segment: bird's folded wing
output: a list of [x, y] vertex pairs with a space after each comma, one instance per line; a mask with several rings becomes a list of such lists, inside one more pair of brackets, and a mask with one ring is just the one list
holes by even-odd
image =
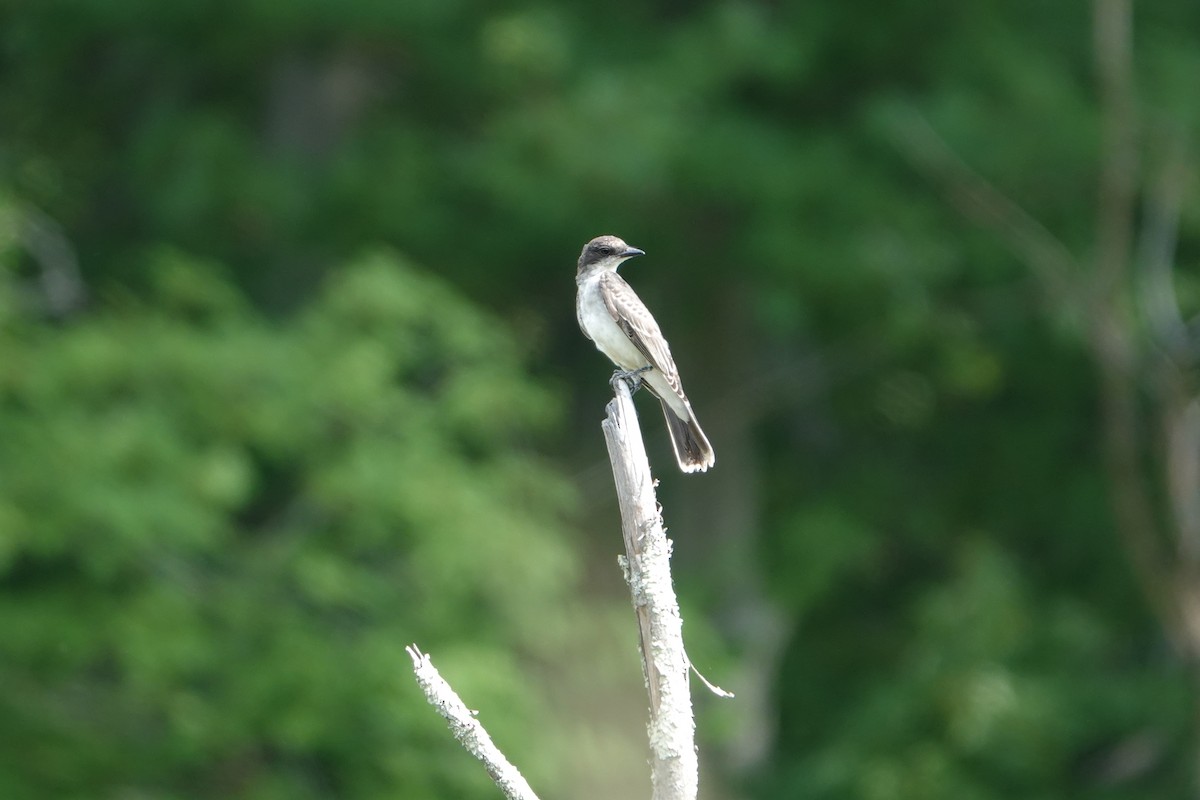
[[615, 273], [605, 273], [600, 280], [600, 293], [609, 313], [619, 327], [656, 370], [663, 376], [674, 391], [681, 396], [680, 379], [668, 345], [652, 315], [626, 281]]

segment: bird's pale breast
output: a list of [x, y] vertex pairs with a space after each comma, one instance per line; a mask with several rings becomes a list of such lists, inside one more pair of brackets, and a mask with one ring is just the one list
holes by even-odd
[[606, 356], [622, 369], [631, 370], [645, 366], [650, 363], [613, 320], [600, 294], [598, 275], [584, 282], [579, 289], [577, 311], [579, 323], [584, 332]]

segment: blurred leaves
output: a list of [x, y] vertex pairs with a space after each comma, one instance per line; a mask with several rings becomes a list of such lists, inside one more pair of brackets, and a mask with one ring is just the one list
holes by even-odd
[[[393, 796], [396, 785], [432, 780], [437, 762], [398, 764], [393, 757], [439, 729], [406, 682], [406, 642], [473, 641], [472, 658], [489, 662], [488, 681], [462, 680], [480, 704], [534, 708], [539, 704], [494, 670], [515, 652], [548, 653], [564, 631], [529, 626], [530, 609], [554, 605], [579, 571], [559, 532], [571, 494], [553, 470], [523, 446], [549, 432], [557, 411], [552, 397], [523, 378], [520, 353], [501, 325], [395, 254], [377, 251], [332, 274], [322, 294], [292, 318], [272, 323], [253, 312], [213, 266], [164, 249], [151, 256], [154, 290], [56, 328], [28, 319], [9, 320], [0, 331], [0, 417], [1, 630], [5, 632], [0, 696], [4, 794], [19, 796], [102, 792], [273, 798], [282, 779], [294, 796]], [[138, 760], [116, 757], [108, 770], [80, 769], [79, 753], [141, 751]], [[452, 778], [453, 769], [440, 778], [458, 793], [482, 781]], [[512, 714], [494, 726], [502, 731], [528, 724]]]
[[[1110, 660], [1114, 642], [1095, 636], [1103, 624], [1098, 616], [1066, 601], [1051, 601], [1050, 607], [1033, 607], [1038, 593], [1020, 574], [1011, 558], [986, 538], [969, 537], [954, 551], [954, 568], [941, 585], [914, 598], [903, 591], [867, 604], [839, 635], [826, 628], [828, 604], [806, 628], [806, 641], [832, 643], [835, 649], [804, 660], [826, 664], [825, 671], [813, 675], [792, 664], [795, 682], [783, 690], [790, 703], [801, 702], [807, 711], [785, 728], [780, 747], [796, 749], [797, 757], [783, 763], [771, 791], [778, 795], [826, 797], [1008, 797], [1015, 793], [1030, 797], [1084, 796], [1071, 786], [1089, 786], [1115, 798], [1168, 792], [1183, 775], [1149, 771], [1165, 754], [1162, 738], [1149, 746], [1152, 754], [1134, 773], [1119, 780], [1136, 782], [1130, 790], [1106, 786], [1103, 755], [1078, 749], [1081, 741], [1093, 746], [1143, 734], [1122, 728], [1122, 715], [1112, 712], [1135, 694], [1151, 709], [1157, 724], [1179, 731], [1189, 724], [1185, 687], [1179, 681], [1158, 684], [1131, 682], [1120, 664]], [[877, 677], [864, 679], [861, 666], [852, 674], [833, 666], [852, 649], [854, 637], [871, 637], [880, 658]], [[839, 698], [836, 703], [818, 703], [818, 696], [831, 692]]]

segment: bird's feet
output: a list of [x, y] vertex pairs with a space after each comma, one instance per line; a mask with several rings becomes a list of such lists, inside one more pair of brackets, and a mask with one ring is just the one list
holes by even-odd
[[615, 370], [610, 380], [610, 384], [615, 390], [617, 381], [625, 381], [629, 386], [631, 395], [634, 394], [641, 388], [643, 381], [642, 374], [654, 368], [653, 365], [647, 365], [634, 370]]

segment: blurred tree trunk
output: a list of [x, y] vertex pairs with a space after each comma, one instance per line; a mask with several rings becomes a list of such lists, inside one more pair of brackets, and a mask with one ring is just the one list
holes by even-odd
[[[1200, 492], [1200, 475], [1197, 470], [1196, 396], [1192, 370], [1197, 354], [1169, 287], [1180, 179], [1187, 171], [1182, 149], [1167, 163], [1165, 178], [1149, 186], [1142, 247], [1134, 251], [1139, 177], [1138, 141], [1139, 119], [1134, 96], [1132, 58], [1132, 12], [1130, 0], [1094, 0], [1095, 52], [1103, 127], [1102, 169], [1097, 208], [1097, 244], [1093, 274], [1080, 288], [1087, 300], [1089, 342], [1100, 376], [1107, 465], [1117, 526], [1148, 596], [1181, 654], [1200, 670], [1200, 550], [1197, 545], [1196, 508]], [[1161, 509], [1145, 466], [1154, 463], [1167, 502]], [[1162, 440], [1151, 453], [1145, 442], [1156, 432]], [[1137, 298], [1144, 318], [1141, 325], [1133, 312]], [[1146, 416], [1158, 424], [1145, 425]]]
[[[1182, 135], [1170, 133], [1157, 179], [1145, 179], [1140, 157], [1149, 139], [1135, 98], [1132, 0], [1093, 0], [1093, 53], [1101, 129], [1094, 249], [1088, 258], [1077, 258], [1053, 234], [960, 159], [923, 119], [911, 118], [899, 134], [910, 159], [939, 184], [949, 199], [965, 214], [993, 229], [1037, 274], [1051, 306], [1084, 321], [1081, 330], [1097, 371], [1102, 442], [1114, 523], [1139, 584], [1177, 652], [1188, 664], [1200, 686], [1200, 402], [1195, 375], [1200, 353], [1196, 326], [1185, 323], [1174, 293], [1172, 273], [1178, 220], [1191, 160]], [[1144, 213], [1138, 207], [1139, 192], [1146, 197]]]

